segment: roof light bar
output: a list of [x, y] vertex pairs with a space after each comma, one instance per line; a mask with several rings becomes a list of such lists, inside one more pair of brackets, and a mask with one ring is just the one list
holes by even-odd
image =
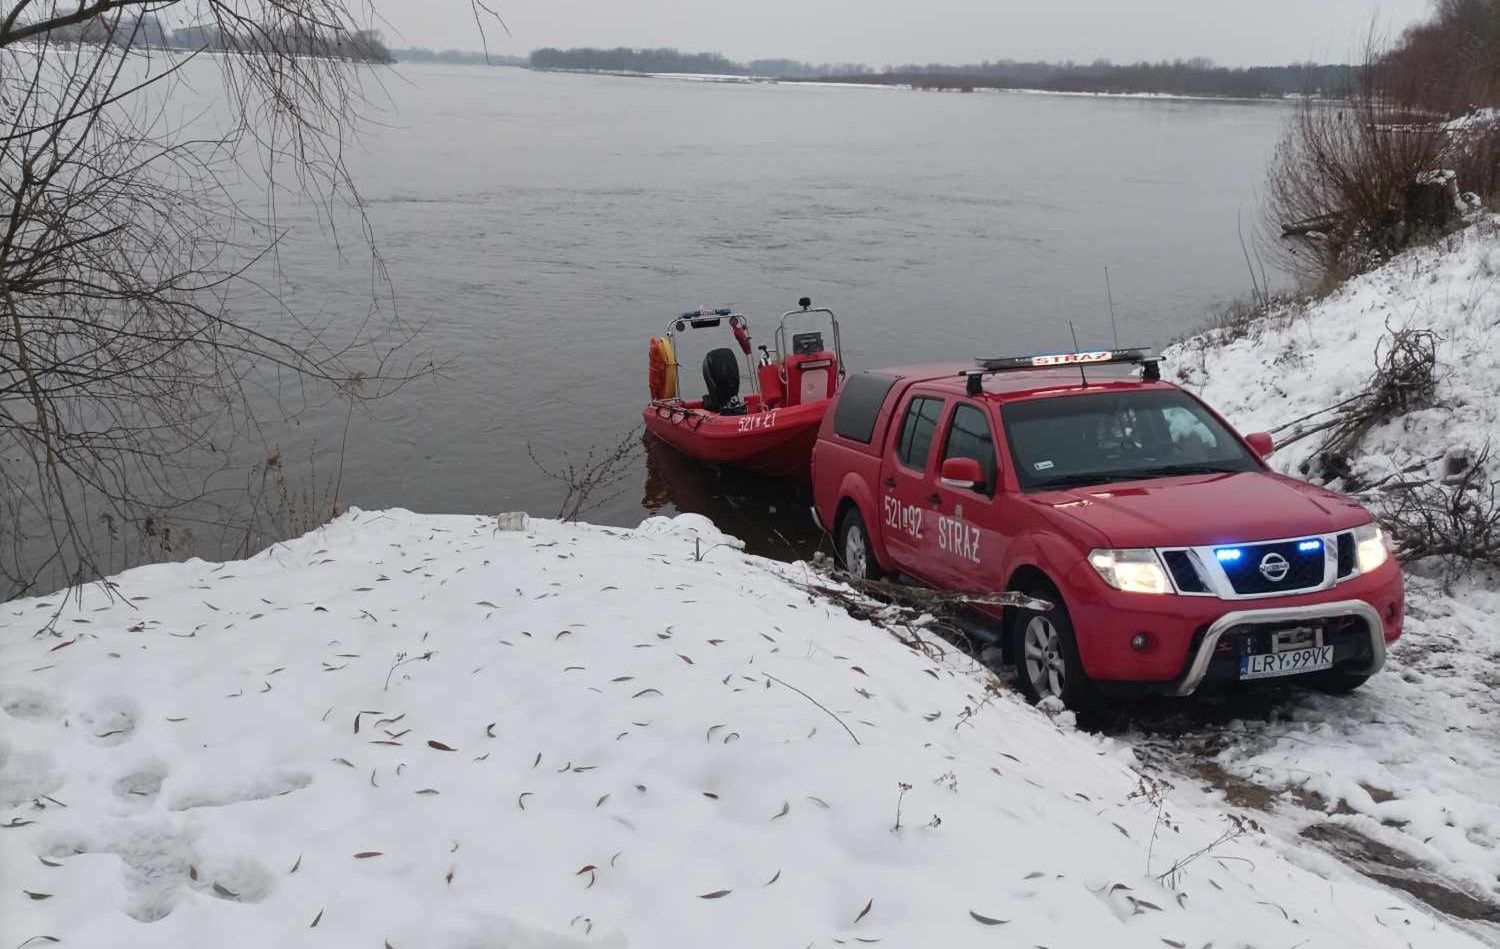
[[977, 395], [982, 389], [982, 380], [985, 375], [1002, 372], [1080, 366], [1116, 364], [1134, 364], [1143, 366], [1143, 378], [1149, 381], [1160, 380], [1160, 356], [1148, 347], [1114, 350], [1001, 357], [975, 360], [978, 369], [964, 371], [959, 374], [966, 378], [969, 395]]

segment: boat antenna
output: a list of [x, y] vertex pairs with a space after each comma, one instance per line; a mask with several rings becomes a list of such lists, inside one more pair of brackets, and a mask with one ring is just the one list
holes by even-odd
[[[1073, 341], [1075, 355], [1081, 351], [1079, 345], [1075, 327], [1073, 321], [1069, 320], [1068, 324]], [[1080, 362], [1078, 365], [1083, 387], [1087, 389], [1088, 385], [1084, 365]]]
[[1110, 319], [1115, 349], [1119, 350], [1119, 339], [1115, 313], [1109, 267], [1105, 264], [1104, 269], [1105, 275]]

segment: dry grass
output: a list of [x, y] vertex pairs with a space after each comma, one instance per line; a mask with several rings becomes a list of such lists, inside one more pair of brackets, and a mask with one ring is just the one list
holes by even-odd
[[630, 431], [611, 447], [591, 446], [580, 458], [569, 452], [562, 452], [555, 463], [547, 464], [539, 460], [532, 447], [527, 447], [528, 456], [541, 473], [561, 485], [563, 492], [557, 514], [557, 519], [573, 523], [586, 511], [615, 499], [624, 491], [622, 483], [634, 469], [643, 451], [641, 430], [637, 428]]

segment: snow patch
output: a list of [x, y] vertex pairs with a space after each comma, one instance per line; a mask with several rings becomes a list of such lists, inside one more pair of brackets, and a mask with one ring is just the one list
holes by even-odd
[[1084, 733], [991, 686], [990, 673], [958, 654], [922, 654], [798, 586], [806, 569], [751, 558], [702, 517], [653, 518], [633, 532], [532, 520], [527, 531], [495, 531], [495, 517], [435, 517], [361, 511], [243, 562], [154, 568], [117, 577], [122, 601], [88, 612], [94, 635], [57, 654], [20, 622], [31, 603], [0, 615], [0, 691], [42, 690], [71, 716], [26, 720], [8, 739], [0, 770], [45, 774], [62, 807], [37, 808], [14, 792], [1, 812], [0, 879], [0, 918], [20, 933], [50, 933], [71, 946], [284, 945], [298, 932], [309, 944], [527, 949], [858, 944], [1120, 946], [1232, 944], [1251, 931], [1262, 945], [1474, 947], [1472, 939], [1346, 870], [1315, 876], [1257, 834], [1228, 836], [1224, 807], [1197, 789], [1153, 791], [1125, 746]]
[[[1406, 855], [1465, 891], [1500, 906], [1500, 759], [1500, 623], [1500, 582], [1481, 575], [1452, 581], [1431, 565], [1409, 565], [1405, 635], [1390, 651], [1387, 669], [1350, 697], [1302, 694], [1270, 722], [1244, 723], [1215, 760], [1228, 773], [1275, 789], [1292, 788], [1300, 802], [1326, 808], [1330, 819]], [[1347, 399], [1365, 387], [1393, 330], [1430, 330], [1438, 336], [1436, 404], [1375, 425], [1352, 462], [1353, 472], [1378, 502], [1381, 483], [1407, 478], [1440, 482], [1500, 443], [1500, 219], [1487, 218], [1437, 244], [1410, 251], [1311, 304], [1286, 307], [1249, 326], [1211, 332], [1167, 349], [1165, 364], [1243, 432], [1274, 431], [1284, 440], [1315, 414]], [[1272, 465], [1296, 477], [1319, 444], [1317, 435], [1277, 449]]]
[[239, 776], [221, 776], [208, 782], [174, 794], [168, 806], [172, 811], [184, 811], [197, 808], [220, 807], [232, 804], [262, 800], [287, 794], [308, 787], [313, 781], [313, 776], [307, 772], [282, 770], [270, 773]]

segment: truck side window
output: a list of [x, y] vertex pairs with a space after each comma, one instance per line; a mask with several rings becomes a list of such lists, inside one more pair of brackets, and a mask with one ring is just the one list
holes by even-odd
[[897, 447], [897, 456], [905, 466], [918, 470], [925, 470], [931, 447], [943, 406], [943, 400], [929, 397], [917, 397], [910, 402], [901, 430]]
[[988, 419], [982, 410], [972, 404], [960, 404], [956, 408], [949, 426], [943, 456], [944, 461], [951, 458], [969, 458], [977, 461], [986, 478], [982, 492], [987, 496], [993, 497], [996, 487], [996, 453], [993, 435]]
[[866, 444], [870, 443], [880, 410], [897, 380], [894, 376], [871, 373], [859, 373], [849, 378], [841, 390], [835, 410], [834, 431], [841, 437]]

